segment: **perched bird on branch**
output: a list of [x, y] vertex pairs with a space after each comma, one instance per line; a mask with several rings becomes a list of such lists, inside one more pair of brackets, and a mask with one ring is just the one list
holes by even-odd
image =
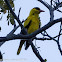
[[[29, 15], [27, 19], [25, 20], [24, 25], [24, 26], [27, 30], [28, 34], [32, 34], [31, 33], [36, 31], [36, 30], [40, 28], [40, 23], [41, 25], [39, 16], [40, 12], [44, 12], [44, 11], [37, 7], [36, 7], [31, 10]], [[23, 45], [25, 41], [25, 40], [21, 40], [17, 53], [18, 56], [20, 52]], [[26, 48], [26, 51], [29, 46], [29, 41], [27, 39], [26, 41], [26, 45], [25, 50]]]

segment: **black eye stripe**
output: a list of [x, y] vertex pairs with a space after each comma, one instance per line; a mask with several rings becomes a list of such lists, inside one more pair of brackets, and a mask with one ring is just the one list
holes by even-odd
[[35, 8], [35, 9], [40, 10], [40, 8], [36, 7]]

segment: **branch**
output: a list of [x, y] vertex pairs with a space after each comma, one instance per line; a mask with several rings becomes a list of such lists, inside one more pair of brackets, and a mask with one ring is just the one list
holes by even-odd
[[[61, 18], [51, 21], [44, 26], [40, 28], [36, 31], [30, 34], [25, 35], [21, 34], [15, 35], [13, 33], [13, 36], [12, 34], [10, 38], [4, 37], [0, 37], [0, 42], [5, 41], [16, 39], [30, 39], [34, 37], [38, 34], [44, 31], [54, 25], [54, 24], [62, 21], [62, 18]], [[3, 41], [3, 39], [4, 39], [4, 40]]]
[[35, 54], [39, 59], [41, 62], [45, 62], [45, 60], [43, 60], [43, 59], [39, 53], [39, 52], [32, 42], [30, 38], [29, 42], [30, 41], [29, 45], [30, 44], [32, 48], [32, 49]]
[[[18, 17], [19, 19], [20, 13], [21, 7], [20, 9], [19, 7]], [[16, 27], [15, 20], [14, 22], [14, 27]]]
[[19, 26], [19, 25], [15, 27], [7, 36], [8, 37], [12, 35], [17, 29]]
[[19, 19], [20, 13], [21, 7], [20, 9], [19, 7], [18, 17]]
[[62, 1], [61, 3], [57, 3], [57, 5], [52, 9], [54, 10], [59, 9], [57, 8], [62, 7]]
[[59, 0], [58, 1], [59, 3]]
[[62, 13], [62, 11], [58, 9], [57, 10], [57, 11]]
[[[39, 40], [53, 40], [50, 38], [39, 38], [35, 37], [34, 39]], [[61, 34], [54, 36], [56, 37], [52, 37], [52, 38], [56, 38], [61, 35], [62, 35], [62, 33], [59, 33]], [[47, 36], [46, 34], [45, 36]]]
[[42, 0], [37, 0], [40, 2], [44, 5], [45, 5], [49, 10], [51, 6]]
[[57, 41], [58, 48], [62, 56], [62, 52], [59, 41], [61, 30], [62, 32], [62, 23], [61, 21], [60, 28], [58, 39], [58, 43]]
[[[45, 36], [47, 36], [51, 39], [55, 41], [56, 41], [56, 42], [58, 46], [58, 48], [62, 56], [62, 52], [59, 42], [59, 36], [57, 41], [56, 39], [55, 39], [49, 35], [48, 34], [45, 30], [46, 35], [43, 33], [41, 34]], [[60, 33], [59, 32], [59, 34], [60, 34]]]
[[39, 40], [44, 40], [42, 41], [47, 40], [53, 40], [49, 38], [39, 38], [35, 37], [34, 39]]
[[10, 38], [12, 34], [13, 36], [13, 34], [19, 26], [17, 26], [5, 37], [0, 37], [1, 40], [2, 38], [2, 42], [0, 42], [0, 47], [4, 42], [5, 44], [5, 39], [6, 41], [9, 36]]
[[59, 41], [55, 39], [49, 35], [48, 35], [46, 31], [45, 30], [46, 34], [46, 35], [43, 33], [41, 33], [42, 35], [47, 36], [51, 39], [57, 42]]
[[54, 0], [49, 1], [51, 2], [51, 7], [52, 5], [52, 1]]
[[55, 38], [61, 35], [62, 35], [62, 33], [58, 35], [52, 38]]

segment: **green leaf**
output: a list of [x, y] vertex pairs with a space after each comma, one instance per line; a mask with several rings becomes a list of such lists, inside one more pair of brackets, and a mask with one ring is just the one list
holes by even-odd
[[[3, 13], [4, 14], [8, 13], [7, 16], [8, 25], [9, 25], [9, 21], [13, 26], [14, 24], [14, 18], [10, 12], [10, 11], [7, 5], [4, 0], [0, 0], [0, 14]], [[9, 0], [9, 2], [14, 12], [15, 9], [14, 6], [14, 0]], [[1, 21], [1, 17], [0, 19]]]
[[10, 14], [10, 21], [13, 26], [14, 24], [14, 18], [12, 14]]
[[13, 26], [14, 24], [14, 20], [11, 19], [10, 21]]

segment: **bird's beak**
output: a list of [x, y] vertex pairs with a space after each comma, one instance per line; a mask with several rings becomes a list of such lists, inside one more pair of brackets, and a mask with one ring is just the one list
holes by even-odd
[[43, 10], [38, 10], [41, 12], [46, 12]]

